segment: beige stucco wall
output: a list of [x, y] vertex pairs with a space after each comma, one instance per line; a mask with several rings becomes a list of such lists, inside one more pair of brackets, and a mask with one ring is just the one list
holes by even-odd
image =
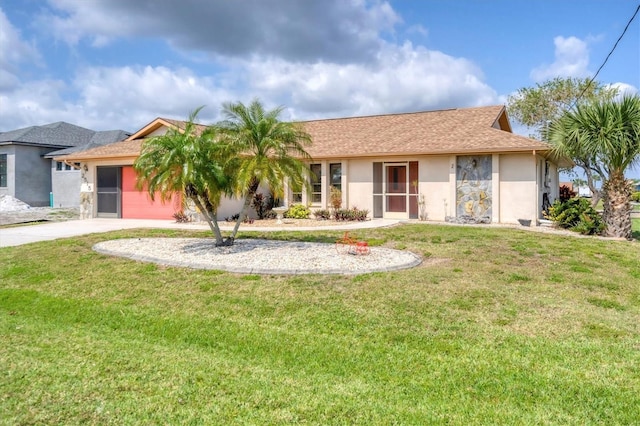
[[[430, 157], [421, 158], [419, 162], [419, 178], [420, 182], [419, 193], [424, 195], [424, 199], [426, 203], [427, 220], [444, 221], [446, 216], [451, 215], [450, 209], [453, 204], [451, 198], [451, 188], [450, 175], [451, 165], [449, 156], [434, 156]], [[455, 189], [455, 182], [453, 182], [454, 187]]]
[[[493, 221], [503, 223], [518, 223], [518, 219], [531, 220], [534, 226], [539, 217], [538, 204], [541, 204], [541, 197], [538, 193], [537, 178], [538, 169], [536, 162], [541, 158], [530, 153], [521, 154], [494, 154], [493, 159], [492, 178], [494, 182], [492, 187]], [[455, 216], [456, 177], [455, 172], [456, 156], [424, 156], [416, 158], [398, 158], [393, 161], [419, 161], [419, 193], [425, 197], [427, 220], [444, 221], [446, 216]], [[373, 189], [372, 178], [373, 162], [384, 162], [384, 158], [362, 160], [349, 160], [349, 207], [355, 206], [373, 211], [372, 193]], [[554, 165], [550, 170], [551, 189], [556, 179], [557, 170]], [[554, 194], [551, 190], [552, 202]]]
[[155, 136], [161, 136], [166, 134], [168, 130], [168, 128], [164, 126], [161, 127], [146, 135], [144, 136], [147, 138]]
[[[519, 154], [493, 154], [492, 185], [493, 222], [510, 223], [518, 223], [519, 219], [531, 220], [534, 226], [540, 215], [543, 188], [539, 185], [544, 158], [528, 153]], [[427, 220], [444, 221], [447, 216], [455, 216], [456, 178], [456, 156], [451, 155], [394, 158], [393, 162], [419, 161], [419, 192], [424, 198], [427, 216]], [[371, 218], [373, 211], [373, 162], [389, 162], [388, 158], [369, 158], [342, 160], [343, 180], [343, 208], [355, 207], [368, 210]], [[133, 159], [111, 160], [113, 161], [89, 162], [87, 171], [83, 173], [82, 195], [92, 200], [90, 217], [96, 217], [95, 184], [96, 166], [123, 166], [133, 164]], [[243, 200], [231, 199], [224, 199], [220, 207], [218, 217], [222, 220], [240, 211]], [[319, 208], [327, 208], [329, 189], [327, 179], [328, 164], [340, 162], [337, 160], [315, 160], [322, 164], [323, 184], [322, 204], [312, 206], [312, 210]], [[557, 168], [553, 164], [550, 170], [550, 197], [552, 203], [557, 194]], [[307, 198], [305, 193], [303, 200]]]
[[348, 197], [348, 205], [343, 207], [364, 209], [369, 210], [371, 216], [373, 209], [373, 160], [349, 160], [349, 165], [348, 186], [349, 190]]
[[531, 220], [534, 226], [538, 218], [537, 173], [537, 157], [530, 153], [526, 154], [506, 154], [500, 155], [499, 167], [500, 213], [500, 223], [518, 223], [518, 219]]

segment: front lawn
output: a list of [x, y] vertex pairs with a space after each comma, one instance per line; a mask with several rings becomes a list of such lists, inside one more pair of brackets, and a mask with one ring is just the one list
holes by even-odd
[[[165, 267], [97, 254], [90, 247], [100, 240], [136, 236], [203, 236], [207, 233], [157, 230], [123, 231], [0, 249], [0, 424], [462, 424], [636, 424], [640, 397], [640, 243], [552, 235], [508, 229], [414, 224], [356, 232], [357, 237], [375, 244], [412, 251], [425, 257], [425, 265], [411, 270], [355, 276], [259, 276]], [[242, 235], [332, 242], [342, 233], [318, 230], [311, 232]]]

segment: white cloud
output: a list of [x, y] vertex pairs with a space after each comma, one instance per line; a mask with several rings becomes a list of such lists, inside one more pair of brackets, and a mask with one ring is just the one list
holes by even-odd
[[81, 112], [64, 102], [60, 95], [67, 88], [61, 80], [44, 80], [26, 82], [0, 94], [0, 131], [5, 131], [33, 125], [44, 124], [59, 121], [68, 121], [75, 124]]
[[34, 64], [37, 66], [42, 66], [41, 57], [37, 49], [34, 45], [23, 40], [21, 34], [10, 22], [2, 9], [0, 7], [0, 93], [10, 90], [18, 85], [20, 81], [18, 76], [19, 72], [19, 66], [25, 63]]
[[228, 92], [215, 86], [211, 79], [202, 78], [185, 69], [172, 70], [164, 67], [126, 67], [118, 68], [94, 67], [80, 70], [71, 85], [79, 92], [79, 97], [73, 100], [63, 99], [62, 95], [71, 89], [61, 81], [47, 80], [28, 82], [15, 90], [0, 97], [4, 112], [0, 118], [0, 130], [8, 130], [36, 124], [42, 124], [58, 121], [66, 121], [96, 130], [121, 129], [132, 131], [141, 127], [158, 116], [181, 119], [185, 119], [190, 111], [202, 105], [208, 105], [199, 115], [202, 122], [216, 121], [221, 99], [233, 98]]
[[[6, 129], [63, 120], [98, 130], [117, 128], [135, 130], [158, 116], [182, 119], [198, 106], [207, 105], [200, 117], [203, 122], [216, 122], [222, 102], [240, 100], [247, 101], [258, 96], [267, 106], [286, 105], [290, 118], [303, 119], [374, 114], [493, 104], [500, 102], [495, 91], [484, 82], [481, 72], [472, 62], [406, 43], [402, 46], [388, 45], [379, 53], [376, 64], [352, 64], [344, 65], [329, 63], [303, 64], [277, 59], [266, 60], [256, 57], [249, 61], [234, 61], [226, 73], [207, 77], [199, 76], [189, 69], [145, 66], [107, 67], [90, 67], [79, 69], [74, 79], [68, 86], [59, 81], [36, 81], [28, 83], [1, 99], [9, 112], [0, 118], [0, 128]], [[73, 88], [79, 95], [73, 101], [62, 97]]]
[[625, 83], [619, 82], [618, 82], [608, 85], [609, 87], [616, 88], [618, 92], [616, 98], [619, 99], [626, 95], [635, 95], [639, 93], [639, 89], [634, 86]]
[[113, 38], [128, 37], [160, 37], [179, 50], [206, 52], [215, 56], [247, 58], [254, 54], [300, 61], [314, 61], [318, 59], [334, 62], [366, 61], [374, 57], [382, 41], [379, 34], [391, 31], [401, 20], [387, 1], [345, 0], [326, 0], [310, 2], [295, 0], [244, 0], [242, 5], [226, 0], [183, 0], [179, 2], [172, 0], [94, 0], [90, 1], [64, 0], [49, 0], [53, 10], [40, 15], [37, 19], [45, 30], [51, 31], [55, 37], [74, 45], [86, 37], [95, 48], [109, 43]]
[[408, 42], [401, 46], [388, 45], [380, 52], [375, 64], [357, 64], [343, 65], [326, 63], [306, 64], [296, 64], [280, 60], [257, 61], [247, 64], [248, 75], [247, 80], [252, 83], [252, 93], [266, 93], [270, 97], [290, 106], [293, 115], [299, 119], [344, 115], [362, 115], [493, 104], [499, 102], [496, 92], [484, 82], [482, 73], [474, 64], [465, 59], [452, 57], [440, 52], [413, 46]]
[[589, 59], [589, 55], [588, 42], [584, 41], [572, 36], [567, 38], [560, 36], [554, 37], [555, 53], [555, 61], [551, 64], [544, 64], [536, 68], [531, 71], [531, 77], [534, 81], [539, 82], [557, 77], [586, 77], [590, 74], [588, 69]]
[[[67, 81], [44, 79], [16, 82], [15, 75], [0, 74], [0, 91], [4, 84], [10, 88], [0, 99], [6, 114], [0, 114], [0, 131], [61, 120], [98, 130], [115, 129], [136, 130], [158, 116], [182, 119], [198, 106], [206, 105], [200, 116], [202, 122], [217, 121], [221, 103], [258, 97], [269, 107], [285, 105], [290, 118], [303, 119], [376, 114], [494, 104], [504, 101], [484, 81], [482, 71], [471, 61], [409, 43], [395, 44], [383, 41], [380, 34], [392, 31], [400, 19], [386, 1], [340, 0], [307, 3], [296, 0], [275, 0], [268, 5], [262, 0], [246, 0], [250, 5], [242, 9], [224, 0], [205, 2], [184, 0], [178, 5], [170, 0], [94, 0], [87, 2], [72, 0], [49, 0], [56, 12], [38, 19], [48, 19], [49, 27], [72, 46], [87, 40], [95, 47], [110, 43], [114, 38], [165, 38], [188, 54], [190, 48], [214, 54], [199, 58], [197, 71], [181, 66], [130, 65], [126, 66], [96, 66], [89, 62], [76, 69]], [[86, 44], [73, 49], [82, 64]], [[252, 14], [244, 13], [253, 7]], [[198, 24], [204, 19], [207, 25]]]

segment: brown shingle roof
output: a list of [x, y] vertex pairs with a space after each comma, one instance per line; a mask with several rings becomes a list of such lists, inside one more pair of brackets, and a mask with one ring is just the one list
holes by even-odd
[[502, 106], [484, 107], [362, 117], [309, 121], [303, 123], [306, 130], [312, 135], [313, 145], [307, 150], [313, 158], [381, 156], [428, 154], [441, 154], [526, 151], [534, 150], [545, 151], [549, 150], [549, 146], [544, 143], [495, 128], [504, 111]]
[[144, 139], [137, 139], [133, 140], [127, 140], [114, 143], [75, 153], [60, 157], [53, 158], [58, 161], [80, 161], [100, 159], [136, 158], [140, 154], [142, 143]]
[[[312, 138], [313, 143], [307, 150], [313, 159], [328, 158], [342, 158], [370, 156], [394, 156], [409, 155], [508, 152], [529, 151], [547, 151], [551, 148], [545, 143], [517, 135], [501, 129], [506, 123], [504, 106], [483, 107], [347, 118], [307, 121], [301, 123]], [[132, 139], [76, 153], [64, 158], [68, 161], [78, 161], [91, 159], [135, 157], [139, 155], [142, 139]], [[134, 134], [132, 138], [143, 136], [143, 129], [155, 130], [153, 125], [163, 121], [174, 126], [182, 127], [184, 122], [167, 119], [158, 119]]]

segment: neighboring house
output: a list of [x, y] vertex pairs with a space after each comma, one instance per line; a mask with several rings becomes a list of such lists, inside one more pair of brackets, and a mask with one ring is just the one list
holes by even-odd
[[[541, 216], [544, 200], [551, 202], [558, 197], [558, 165], [551, 159], [549, 146], [545, 143], [512, 134], [504, 106], [485, 107], [310, 121], [301, 123], [314, 141], [307, 151], [313, 157], [309, 169], [318, 176], [312, 183], [310, 193], [287, 190], [284, 203], [302, 202], [313, 209], [328, 208], [330, 187], [338, 187], [342, 192], [342, 206], [368, 210], [373, 218], [411, 219], [420, 217], [440, 221], [511, 223], [531, 221], [535, 224]], [[168, 218], [181, 207], [178, 199], [164, 205], [135, 190], [135, 174], [132, 167], [145, 138], [163, 134], [170, 127], [181, 126], [183, 122], [158, 118], [124, 141], [58, 158], [70, 162], [79, 162], [87, 166], [84, 175], [82, 216], [90, 218], [98, 216]], [[220, 219], [239, 211], [240, 201], [225, 200], [219, 212]]]
[[591, 190], [588, 186], [584, 185], [580, 185], [582, 186], [577, 186], [577, 190], [576, 191], [578, 196], [581, 197], [591, 198], [593, 195]]
[[57, 122], [46, 125], [29, 127], [0, 133], [0, 194], [10, 195], [32, 206], [74, 207], [79, 205], [80, 174], [75, 164], [52, 161], [52, 154], [64, 153], [68, 150], [80, 149], [85, 150], [91, 147], [114, 142], [124, 139], [130, 134], [121, 130], [98, 132], [64, 122]]

